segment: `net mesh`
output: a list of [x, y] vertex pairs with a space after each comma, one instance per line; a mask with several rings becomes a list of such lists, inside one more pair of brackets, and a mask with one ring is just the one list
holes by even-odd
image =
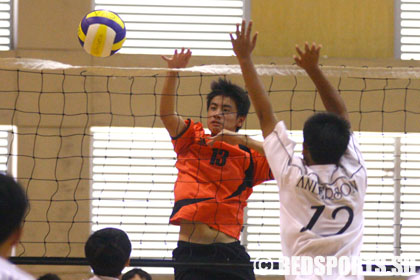
[[[0, 117], [4, 141], [2, 159], [9, 172], [13, 173], [26, 189], [31, 205], [25, 220], [25, 234], [16, 251], [17, 257], [39, 257], [41, 262], [49, 257], [79, 258], [84, 256], [83, 246], [91, 231], [107, 226], [119, 227], [127, 231], [133, 243], [133, 256], [145, 260], [170, 260], [171, 252], [176, 245], [178, 227], [167, 225], [173, 204], [173, 184], [176, 178], [175, 155], [168, 135], [160, 123], [158, 106], [166, 69], [156, 68], [124, 68], [72, 66], [52, 61], [28, 59], [1, 59], [0, 64]], [[363, 254], [374, 255], [384, 254], [414, 256], [420, 252], [417, 227], [420, 217], [419, 160], [420, 146], [418, 142], [420, 103], [420, 71], [414, 68], [323, 67], [324, 71], [346, 102], [354, 131], [360, 131], [360, 141], [368, 163], [369, 184], [365, 208], [366, 225]], [[315, 88], [301, 69], [291, 65], [259, 65], [258, 71], [269, 94], [278, 118], [283, 119], [297, 141], [301, 141], [300, 131], [307, 117], [324, 109]], [[278, 214], [278, 199], [274, 181], [255, 188], [247, 210], [241, 240], [253, 258], [281, 254]], [[182, 69], [177, 87], [176, 111], [182, 116], [206, 123], [205, 99], [213, 80], [223, 76], [242, 86], [239, 66], [234, 65], [210, 65]], [[252, 109], [242, 130], [261, 140], [256, 115]], [[396, 185], [400, 191], [399, 196], [395, 196]]]

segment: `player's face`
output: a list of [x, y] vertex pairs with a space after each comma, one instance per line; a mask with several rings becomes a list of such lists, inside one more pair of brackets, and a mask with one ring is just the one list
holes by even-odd
[[236, 131], [237, 127], [241, 127], [245, 117], [237, 117], [237, 107], [234, 101], [229, 97], [218, 95], [211, 100], [209, 108], [207, 114], [207, 124], [213, 136], [225, 129], [232, 131]]

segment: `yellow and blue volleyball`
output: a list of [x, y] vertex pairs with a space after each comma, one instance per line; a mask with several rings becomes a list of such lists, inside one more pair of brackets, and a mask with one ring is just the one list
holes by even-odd
[[126, 29], [125, 24], [121, 18], [117, 14], [110, 11], [102, 10], [96, 10], [87, 14], [82, 20], [79, 25], [78, 32], [78, 38], [80, 43], [85, 51], [90, 54], [97, 57], [106, 57], [112, 55], [121, 49], [126, 37]]

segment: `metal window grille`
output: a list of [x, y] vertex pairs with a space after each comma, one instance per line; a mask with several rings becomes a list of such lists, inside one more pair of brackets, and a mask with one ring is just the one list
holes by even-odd
[[[176, 179], [177, 170], [174, 166], [176, 158], [169, 136], [164, 128], [114, 128], [92, 127], [93, 139], [92, 231], [108, 226], [117, 226], [127, 231], [134, 245], [132, 256], [144, 258], [171, 258], [171, 251], [176, 246], [178, 227], [168, 225], [168, 218], [173, 208], [173, 186]], [[414, 258], [420, 254], [418, 225], [420, 221], [420, 171], [420, 146], [417, 134], [373, 133], [362, 132], [355, 134], [359, 141], [368, 171], [368, 185], [364, 208], [365, 226], [361, 256], [372, 259], [399, 256]], [[279, 198], [275, 180], [254, 187], [254, 192], [249, 199], [245, 215], [245, 229], [242, 234], [241, 241], [253, 259], [263, 256], [270, 258], [278, 258], [281, 254], [281, 244], [279, 218]], [[291, 131], [291, 136], [296, 142], [296, 153], [300, 155], [302, 146], [302, 132]], [[262, 141], [261, 131], [243, 129], [240, 133], [245, 133]]]
[[6, 51], [12, 49], [13, 35], [13, 0], [0, 0], [0, 51]]
[[395, 54], [396, 58], [405, 60], [409, 60], [411, 59], [416, 60], [420, 60], [420, 1], [408, 0], [399, 0], [395, 2]]
[[172, 54], [174, 50], [184, 47], [192, 50], [195, 55], [218, 56], [233, 56], [229, 33], [236, 31], [236, 24], [241, 22], [242, 18], [248, 14], [249, 7], [248, 0], [181, 0], [177, 1], [167, 0], [95, 0], [93, 8], [109, 10], [119, 14], [126, 24], [126, 40], [120, 53], [143, 54]]
[[16, 160], [16, 156], [17, 140], [16, 138], [17, 136], [15, 127], [2, 125], [0, 128], [0, 172], [12, 174], [12, 175], [16, 176], [16, 167], [17, 169]]

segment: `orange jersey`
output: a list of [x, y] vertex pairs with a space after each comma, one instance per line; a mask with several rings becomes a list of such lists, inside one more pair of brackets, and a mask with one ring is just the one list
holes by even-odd
[[190, 120], [186, 120], [187, 128], [182, 134], [172, 139], [177, 158], [176, 166], [178, 170], [178, 175], [174, 190], [175, 198], [175, 203], [170, 220], [172, 224], [179, 225], [181, 220], [185, 220], [204, 223], [215, 229], [238, 239], [243, 225], [243, 209], [247, 205], [246, 201], [252, 192], [252, 187], [265, 181], [273, 179], [267, 160], [264, 156], [243, 146], [235, 146], [222, 142], [215, 142], [212, 147], [207, 145], [206, 135], [201, 123], [195, 123]]

